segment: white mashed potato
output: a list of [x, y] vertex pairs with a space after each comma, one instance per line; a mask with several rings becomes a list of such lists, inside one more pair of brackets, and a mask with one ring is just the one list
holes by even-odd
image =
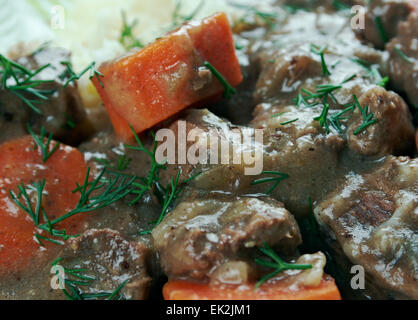
[[[124, 54], [125, 50], [119, 41], [122, 28], [122, 11], [126, 12], [128, 23], [137, 18], [138, 23], [134, 30], [134, 35], [144, 43], [148, 43], [167, 32], [172, 24], [173, 13], [175, 9], [176, 0], [33, 0], [0, 0], [0, 53], [5, 54], [19, 42], [29, 43], [33, 47], [50, 40], [54, 44], [71, 50], [74, 69], [79, 72], [94, 60], [98, 65], [103, 62], [117, 57]], [[243, 14], [233, 6], [228, 5], [228, 0], [205, 0], [195, 18], [199, 19], [219, 11], [224, 11], [232, 18]], [[101, 103], [94, 87], [86, 76], [79, 81], [80, 92], [86, 107], [95, 107]], [[181, 0], [181, 14], [188, 15], [199, 5], [200, 0]], [[246, 2], [242, 0], [235, 0], [235, 2]], [[249, 1], [253, 3], [257, 1]]]

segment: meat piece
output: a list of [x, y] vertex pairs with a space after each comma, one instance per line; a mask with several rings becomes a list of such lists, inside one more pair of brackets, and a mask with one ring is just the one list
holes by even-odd
[[42, 100], [31, 95], [25, 96], [26, 99], [33, 100], [40, 100], [35, 104], [41, 113], [40, 115], [31, 109], [20, 99], [8, 90], [0, 89], [0, 126], [1, 130], [0, 141], [1, 142], [27, 134], [26, 131], [26, 124], [29, 123], [35, 132], [40, 132], [41, 127], [45, 126], [47, 132], [53, 133], [55, 139], [59, 140], [71, 145], [76, 145], [93, 131], [92, 127], [83, 108], [76, 84], [72, 83], [65, 88], [64, 85], [67, 80], [66, 67], [60, 63], [70, 61], [70, 53], [64, 49], [58, 48], [45, 48], [28, 56], [18, 59], [17, 62], [33, 72], [50, 63], [50, 66], [35, 76], [33, 80], [55, 80], [51, 83], [45, 83], [35, 87], [40, 90], [55, 91], [51, 94], [47, 94], [48, 100]]
[[368, 112], [374, 114], [374, 118], [377, 119], [377, 123], [369, 126], [362, 132], [356, 135], [353, 133], [360, 127], [364, 120], [363, 116], [357, 108], [354, 113], [347, 130], [348, 142], [349, 147], [361, 155], [374, 156], [378, 156], [388, 154], [398, 154], [403, 151], [413, 149], [414, 147], [414, 137], [415, 129], [412, 122], [412, 117], [407, 105], [400, 96], [393, 92], [384, 89], [380, 87], [375, 87], [360, 97], [359, 102], [362, 107], [368, 106]]
[[386, 42], [396, 36], [399, 23], [407, 19], [411, 11], [410, 4], [411, 0], [374, 0], [369, 2], [366, 12], [365, 21], [365, 29], [357, 29], [359, 38], [369, 41], [377, 48], [384, 49]]
[[418, 293], [418, 236], [417, 232], [418, 224], [418, 159], [388, 157], [378, 170], [363, 175], [352, 172], [346, 178], [346, 182], [331, 194], [315, 208], [315, 214], [323, 232], [330, 243], [337, 251], [345, 255], [352, 264], [363, 266], [367, 274], [366, 281], [366, 293], [376, 297], [387, 298], [392, 297], [418, 299]]
[[263, 200], [249, 197], [226, 199], [203, 197], [203, 200], [187, 200], [180, 203], [152, 233], [155, 246], [160, 256], [163, 268], [169, 277], [177, 277], [186, 276], [196, 279], [206, 279], [218, 267], [230, 261], [244, 260], [255, 247], [262, 247], [265, 243], [278, 249], [283, 254], [293, 254], [301, 241], [301, 237], [297, 223], [293, 216], [286, 210], [282, 204], [270, 199]]
[[390, 54], [389, 67], [390, 81], [397, 90], [403, 91], [407, 94], [409, 101], [413, 104], [418, 106], [418, 13], [412, 13], [409, 17], [407, 21], [400, 23], [397, 37], [393, 39], [386, 47]]
[[[97, 230], [95, 229], [90, 229], [77, 238], [70, 240], [67, 246], [61, 255], [62, 259], [59, 263], [68, 270], [76, 268], [88, 270], [85, 275], [95, 279], [86, 286], [81, 287], [82, 293], [103, 292], [114, 292], [123, 282], [128, 281], [119, 294], [128, 299], [141, 300], [147, 298], [149, 285], [151, 280], [147, 273], [147, 269], [146, 265], [148, 256], [148, 250], [146, 246], [139, 242], [129, 242], [122, 238], [118, 232], [108, 229]], [[71, 278], [67, 273], [66, 277]]]

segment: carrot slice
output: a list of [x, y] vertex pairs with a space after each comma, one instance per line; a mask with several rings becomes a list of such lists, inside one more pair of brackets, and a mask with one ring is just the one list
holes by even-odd
[[224, 13], [219, 13], [202, 21], [198, 24], [194, 22], [185, 25], [170, 33], [141, 50], [131, 55], [104, 64], [100, 67], [100, 71], [104, 76], [101, 80], [102, 84], [96, 79], [92, 79], [107, 110], [116, 132], [121, 138], [127, 139], [133, 136], [128, 124], [131, 124], [138, 134], [186, 108], [213, 97], [219, 97], [224, 88], [217, 78], [207, 69], [202, 69], [206, 61], [213, 65], [228, 82], [232, 87], [242, 82], [242, 75], [235, 51], [232, 33], [227, 17]]
[[[42, 160], [42, 156], [31, 136], [27, 136], [19, 139], [4, 143], [0, 147], [0, 276], [9, 273], [14, 273], [22, 271], [30, 265], [34, 265], [47, 255], [47, 249], [60, 246], [43, 240], [44, 248], [34, 238], [36, 234], [51, 238], [46, 231], [41, 233], [35, 227], [34, 222], [24, 210], [18, 207], [9, 194], [10, 189], [18, 196], [18, 185], [23, 183], [26, 187], [34, 209], [37, 199], [37, 193], [28, 186], [36, 182], [46, 181], [42, 204], [48, 216], [52, 220], [62, 215], [75, 207], [79, 199], [79, 195], [72, 193], [77, 183], [82, 183], [87, 171], [83, 155], [76, 149], [62, 145], [51, 156], [45, 164]], [[68, 234], [74, 234], [79, 231], [80, 217], [76, 216], [57, 224], [54, 228], [59, 230], [66, 229]], [[42, 217], [39, 222], [46, 223]], [[51, 149], [56, 144], [52, 142]]]
[[225, 285], [213, 286], [206, 284], [200, 284], [184, 281], [171, 281], [166, 284], [163, 289], [163, 295], [166, 300], [342, 300], [339, 291], [334, 281], [331, 277], [325, 276], [318, 287], [301, 287], [293, 290], [279, 282], [271, 282], [263, 284], [258, 290], [254, 290], [255, 285], [239, 286]]

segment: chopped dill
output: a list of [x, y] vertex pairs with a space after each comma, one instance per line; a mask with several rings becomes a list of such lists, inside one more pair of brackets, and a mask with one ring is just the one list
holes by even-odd
[[322, 70], [323, 76], [327, 76], [331, 75], [331, 73], [326, 63], [324, 54], [327, 49], [327, 47], [320, 48], [320, 47], [314, 44], [311, 44], [311, 48], [310, 49], [312, 53], [319, 55], [321, 60]]
[[127, 51], [128, 50], [135, 48], [142, 48], [145, 46], [144, 45], [140, 40], [135, 37], [133, 33], [133, 29], [137, 26], [139, 20], [135, 19], [131, 22], [133, 23], [128, 23], [125, 11], [122, 11], [122, 22], [123, 24], [121, 34], [119, 41], [124, 47]]
[[305, 270], [312, 269], [313, 266], [310, 264], [292, 264], [284, 262], [275, 252], [272, 248], [270, 248], [265, 242], [264, 247], [258, 249], [262, 252], [262, 253], [271, 259], [267, 260], [256, 258], [255, 263], [264, 267], [274, 269], [274, 271], [261, 278], [257, 283], [255, 287], [255, 290], [259, 289], [265, 282], [274, 277], [280, 273], [287, 270]]
[[98, 71], [95, 67], [96, 63], [94, 62], [90, 63], [87, 67], [77, 74], [73, 69], [71, 62], [67, 61], [62, 61], [61, 64], [65, 66], [66, 70], [60, 75], [60, 78], [64, 80], [64, 79], [68, 78], [63, 87], [66, 88], [68, 85], [76, 80], [78, 80], [85, 74], [89, 71], [90, 71], [89, 80], [93, 79], [95, 77], [98, 81], [102, 88], [103, 84], [100, 78], [105, 76], [103, 74]]
[[24, 104], [37, 114], [41, 115], [42, 113], [36, 105], [43, 101], [47, 101], [52, 94], [57, 91], [54, 89], [43, 89], [42, 86], [55, 82], [52, 80], [35, 80], [35, 77], [43, 71], [51, 66], [49, 63], [33, 71], [29, 70], [22, 65], [18, 63], [8, 59], [4, 56], [0, 54], [0, 87], [5, 90], [11, 93], [21, 100]]
[[51, 132], [47, 137], [47, 135], [46, 130], [44, 126], [41, 127], [41, 132], [39, 136], [35, 133], [34, 133], [28, 122], [27, 127], [27, 129], [34, 141], [41, 151], [42, 155], [42, 159], [44, 163], [58, 150], [60, 146], [60, 142], [56, 142], [54, 146], [51, 150], [51, 144], [53, 136]]
[[276, 189], [280, 183], [282, 181], [291, 177], [287, 174], [275, 171], [263, 171], [262, 174], [265, 175], [272, 175], [276, 177], [265, 178], [259, 179], [252, 182], [251, 185], [256, 185], [261, 184], [274, 182], [274, 184], [264, 193], [268, 195]]
[[235, 88], [228, 83], [228, 82], [222, 74], [210, 63], [206, 61], [204, 64], [204, 66], [212, 72], [212, 73], [219, 81], [224, 87], [225, 89], [223, 97], [230, 100], [231, 96], [236, 94], [237, 92]]
[[363, 108], [361, 106], [356, 96], [357, 95], [353, 95], [353, 98], [355, 102], [355, 105], [359, 110], [362, 116], [363, 120], [362, 124], [354, 131], [354, 135], [358, 135], [366, 129], [371, 125], [379, 121], [375, 118], [373, 113], [369, 113], [368, 107], [366, 104]]

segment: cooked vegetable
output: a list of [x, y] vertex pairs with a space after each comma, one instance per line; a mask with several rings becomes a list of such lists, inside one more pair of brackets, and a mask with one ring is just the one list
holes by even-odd
[[97, 79], [93, 80], [106, 107], [116, 132], [121, 137], [125, 139], [132, 137], [132, 133], [129, 127], [130, 123], [137, 133], [141, 132], [172, 116], [188, 106], [195, 105], [211, 99], [217, 98], [223, 91], [224, 87], [205, 65], [206, 61], [219, 72], [229, 85], [234, 86], [240, 83], [242, 79], [242, 75], [235, 52], [231, 29], [226, 14], [220, 13], [206, 19], [200, 24], [187, 24], [134, 54], [102, 65], [100, 71], [104, 76], [102, 80], [104, 87], [103, 89]]
[[254, 286], [250, 285], [246, 286], [220, 285], [216, 286], [207, 284], [201, 284], [184, 281], [170, 281], [164, 286], [163, 295], [166, 300], [342, 300], [339, 291], [333, 279], [329, 277], [324, 277], [318, 287], [299, 287], [294, 290], [284, 285], [280, 281], [273, 283], [267, 283], [263, 285], [256, 291], [254, 291]]
[[[0, 274], [6, 273], [12, 270], [16, 272], [22, 270], [35, 259], [42, 256], [42, 251], [36, 239], [48, 248], [52, 245], [51, 241], [45, 242], [41, 240], [48, 240], [50, 235], [36, 226], [58, 218], [76, 205], [79, 199], [79, 195], [72, 192], [76, 182], [81, 182], [86, 172], [86, 167], [83, 155], [75, 149], [61, 144], [45, 164], [42, 153], [31, 136], [27, 136], [20, 139], [7, 142], [0, 146], [0, 182], [4, 191], [11, 190], [11, 196], [7, 194], [0, 198], [0, 242], [2, 246], [0, 253]], [[56, 226], [63, 229], [72, 234], [77, 232], [81, 217], [64, 220]], [[52, 141], [48, 149], [54, 149], [57, 143]]]

